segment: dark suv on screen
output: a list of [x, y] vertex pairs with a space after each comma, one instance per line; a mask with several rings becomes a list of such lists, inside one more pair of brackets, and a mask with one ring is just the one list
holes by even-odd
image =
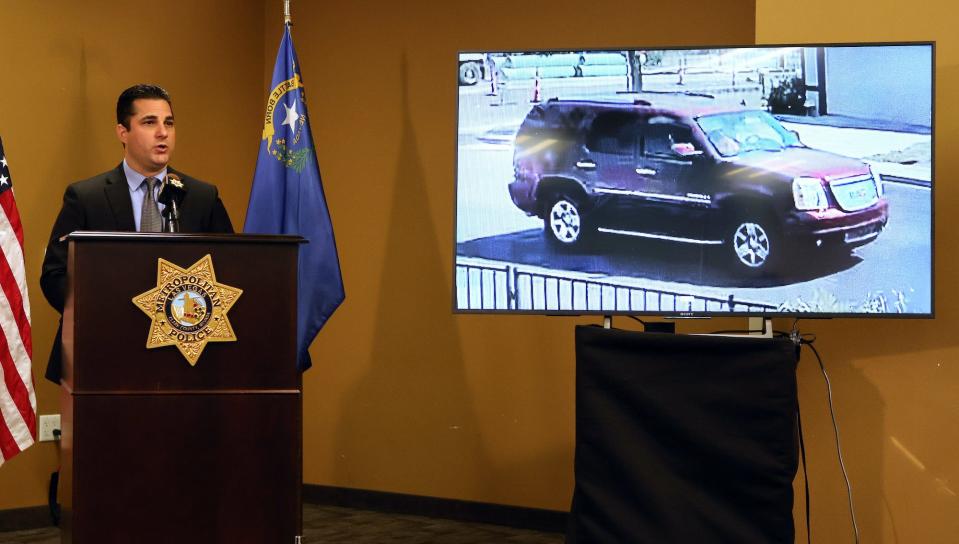
[[542, 217], [546, 238], [559, 247], [574, 248], [599, 232], [714, 247], [715, 253], [740, 272], [761, 275], [781, 270], [781, 265], [812, 249], [845, 251], [874, 240], [888, 223], [888, 207], [879, 175], [860, 160], [806, 147], [795, 132], [787, 130], [768, 112], [736, 106], [720, 106], [712, 97], [643, 93], [600, 99], [578, 100], [552, 99], [531, 109], [516, 135], [514, 161], [515, 180], [508, 186], [513, 203], [529, 215]]

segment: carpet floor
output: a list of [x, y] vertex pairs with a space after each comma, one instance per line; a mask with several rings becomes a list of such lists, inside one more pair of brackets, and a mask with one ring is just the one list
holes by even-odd
[[[304, 504], [303, 521], [303, 544], [369, 544], [378, 543], [442, 544], [559, 544], [565, 541], [562, 534], [533, 531], [492, 525], [406, 515], [400, 515], [330, 506]], [[0, 544], [60, 544], [60, 534], [56, 527], [0, 533]]]

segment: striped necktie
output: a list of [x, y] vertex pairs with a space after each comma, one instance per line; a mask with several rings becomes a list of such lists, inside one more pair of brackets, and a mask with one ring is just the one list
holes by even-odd
[[162, 220], [154, 194], [154, 187], [158, 181], [155, 177], [145, 178], [143, 183], [146, 184], [146, 194], [141, 207], [140, 228], [140, 232], [162, 232]]

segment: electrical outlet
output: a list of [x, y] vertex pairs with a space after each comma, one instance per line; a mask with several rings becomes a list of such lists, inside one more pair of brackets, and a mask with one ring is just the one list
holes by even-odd
[[53, 435], [55, 430], [59, 431], [61, 427], [60, 418], [60, 414], [55, 414], [51, 415], [41, 415], [39, 418], [39, 441], [51, 441], [59, 439]]

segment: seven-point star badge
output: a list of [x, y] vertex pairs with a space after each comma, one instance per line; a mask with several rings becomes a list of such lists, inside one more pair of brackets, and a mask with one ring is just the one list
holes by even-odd
[[175, 344], [191, 366], [195, 365], [208, 342], [224, 342], [237, 340], [227, 315], [229, 310], [242, 293], [242, 290], [217, 282], [211, 256], [209, 254], [185, 269], [161, 258], [158, 262], [156, 287], [133, 298], [132, 302], [152, 319], [146, 345], [148, 349]]

